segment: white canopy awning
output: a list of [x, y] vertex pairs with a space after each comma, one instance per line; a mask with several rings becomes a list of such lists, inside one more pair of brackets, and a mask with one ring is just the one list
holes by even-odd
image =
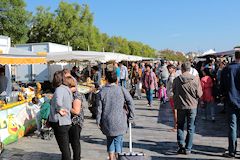
[[65, 52], [51, 52], [47, 54], [47, 61], [51, 63], [56, 62], [68, 62], [85, 61], [99, 61], [105, 58], [103, 57], [105, 56], [93, 52], [83, 51], [69, 51]]
[[212, 49], [208, 50], [201, 55], [202, 56], [212, 55], [216, 53], [216, 51]]
[[118, 61], [116, 62], [125, 61], [141, 61], [142, 59], [142, 57], [138, 56], [129, 55], [117, 53], [109, 52], [103, 52], [85, 51], [70, 51], [66, 52], [51, 52], [47, 54], [47, 60], [49, 63], [58, 62], [67, 62], [86, 61], [96, 61], [100, 62], [105, 63], [109, 61]]

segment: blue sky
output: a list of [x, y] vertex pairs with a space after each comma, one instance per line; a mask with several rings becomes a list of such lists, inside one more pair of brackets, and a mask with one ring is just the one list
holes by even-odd
[[[94, 22], [101, 32], [107, 33], [111, 36], [115, 35], [124, 37], [130, 40], [140, 41], [149, 45], [159, 50], [167, 48], [185, 52], [192, 51], [204, 51], [210, 49], [215, 49], [218, 51], [230, 50], [235, 46], [240, 44], [240, 12], [239, 8], [240, 4], [240, 0], [64, 0], [71, 3], [74, 2], [89, 4], [91, 10], [94, 14]], [[27, 10], [34, 12], [35, 8], [40, 5], [48, 7], [49, 6], [53, 12], [57, 7], [60, 0], [25, 0], [27, 4]]]

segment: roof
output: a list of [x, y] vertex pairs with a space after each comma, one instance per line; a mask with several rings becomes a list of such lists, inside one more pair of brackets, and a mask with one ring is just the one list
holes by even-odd
[[[57, 45], [66, 46], [68, 45], [61, 44], [50, 42], [42, 42], [38, 43], [33, 43], [19, 44], [15, 45], [18, 46], [22, 46], [35, 45], [45, 45], [52, 44]], [[71, 47], [70, 45], [69, 47]]]

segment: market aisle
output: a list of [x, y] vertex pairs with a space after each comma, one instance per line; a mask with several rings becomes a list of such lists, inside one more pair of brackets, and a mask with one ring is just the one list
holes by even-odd
[[[197, 126], [197, 133], [194, 140], [194, 152], [191, 156], [180, 155], [176, 155], [177, 146], [176, 141], [176, 133], [170, 131], [172, 123], [171, 112], [170, 108], [167, 104], [159, 109], [159, 105], [157, 101], [154, 102], [154, 108], [150, 109], [146, 107], [146, 100], [135, 100], [136, 108], [136, 126], [133, 130], [133, 145], [134, 151], [144, 152], [148, 160], [169, 159], [223, 159], [221, 155], [227, 147], [227, 136], [226, 138], [227, 130], [225, 120], [225, 116], [218, 114], [215, 123], [202, 121], [198, 117]], [[56, 160], [60, 159], [60, 153], [57, 145], [55, 139], [48, 141], [44, 141], [33, 136], [29, 136], [21, 139], [16, 143], [7, 146], [0, 159], [3, 160], [20, 160], [18, 159], [27, 160]], [[82, 134], [82, 160], [105, 160], [107, 159], [105, 138], [97, 128], [94, 120], [87, 117], [91, 116], [86, 108], [86, 114], [85, 125]], [[128, 141], [128, 136], [125, 136], [124, 151], [127, 151]]]

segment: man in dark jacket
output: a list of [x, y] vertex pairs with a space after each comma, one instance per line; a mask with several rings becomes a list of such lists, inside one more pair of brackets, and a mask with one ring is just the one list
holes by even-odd
[[221, 80], [220, 85], [221, 83], [221, 89], [226, 99], [227, 105], [227, 109], [229, 116], [229, 137], [228, 135], [229, 142], [228, 153], [225, 153], [224, 156], [229, 157], [235, 157], [237, 146], [237, 131], [238, 121], [240, 117], [240, 51], [238, 50], [239, 51], [235, 51], [235, 58], [236, 60], [228, 65], [227, 67], [222, 70], [221, 76]]
[[[182, 75], [181, 75], [174, 79], [173, 84], [173, 96], [175, 107], [176, 110], [177, 108], [177, 139], [179, 147], [178, 153], [181, 154], [191, 154], [191, 152], [193, 141], [193, 137], [195, 130], [195, 120], [197, 112], [198, 100], [202, 95], [202, 90], [199, 78], [198, 76], [194, 76], [191, 74], [189, 72], [191, 68], [191, 63], [189, 62], [185, 62], [187, 63], [183, 63], [181, 67]], [[184, 144], [184, 129], [185, 119], [187, 119], [187, 136], [185, 142], [185, 147]]]

